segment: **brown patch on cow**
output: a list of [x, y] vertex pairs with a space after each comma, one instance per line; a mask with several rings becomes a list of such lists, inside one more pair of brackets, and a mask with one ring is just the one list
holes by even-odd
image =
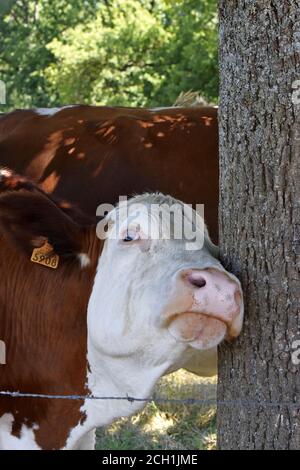
[[63, 131], [59, 130], [60, 131], [53, 132], [48, 138], [46, 143], [44, 147], [41, 151], [32, 162], [28, 165], [26, 172], [29, 178], [32, 176], [36, 177], [37, 173], [41, 175], [40, 169], [42, 165], [49, 165], [54, 158], [58, 149], [63, 140]]
[[76, 139], [77, 138], [72, 137], [70, 138], [65, 139], [64, 144], [66, 145], [64, 146], [69, 146], [75, 143]]
[[138, 122], [140, 126], [141, 127], [147, 129], [145, 128], [150, 128], [154, 126], [154, 123], [153, 122], [145, 121], [138, 121]]
[[94, 171], [92, 174], [92, 177], [95, 178], [100, 174], [103, 168], [105, 161], [105, 159], [103, 159], [103, 160], [99, 165]]
[[204, 121], [204, 125], [206, 126], [210, 126], [212, 123], [213, 118], [211, 117], [206, 116], [202, 116], [202, 118], [200, 118]]
[[103, 141], [107, 144], [112, 144], [116, 139], [116, 135], [114, 132], [116, 128], [117, 127], [110, 122], [112, 121], [107, 121], [103, 122], [98, 130], [96, 130], [95, 135], [99, 136], [101, 139], [101, 141]]
[[60, 175], [59, 175], [54, 171], [41, 183], [41, 187], [44, 191], [48, 193], [52, 193], [55, 189], [60, 179]]
[[59, 201], [58, 205], [63, 209], [69, 209], [73, 206], [67, 201]]
[[111, 125], [111, 123], [110, 121], [106, 121], [102, 123], [99, 129], [95, 132], [96, 135], [100, 135], [104, 137], [110, 134], [115, 128], [115, 126]]
[[185, 116], [181, 114], [173, 115], [169, 115], [163, 114], [165, 115], [154, 116], [153, 119], [154, 122], [163, 122], [176, 123], [180, 123], [186, 121], [186, 117]]
[[153, 117], [153, 121], [157, 123], [167, 122], [171, 122], [172, 123], [176, 121], [176, 120], [175, 116], [161, 115], [159, 116], [155, 116]]

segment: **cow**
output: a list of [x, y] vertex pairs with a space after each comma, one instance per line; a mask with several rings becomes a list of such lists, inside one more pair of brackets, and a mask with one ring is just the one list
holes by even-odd
[[186, 203], [197, 204], [203, 203], [205, 207], [205, 219], [212, 239], [216, 244], [218, 237], [218, 141], [217, 108], [212, 106], [188, 108], [171, 108], [149, 109], [114, 107], [102, 107], [79, 105], [51, 109], [17, 110], [0, 117], [0, 165], [7, 166], [37, 183], [46, 192], [77, 206], [86, 214], [94, 215], [99, 203], [103, 202], [115, 204], [118, 200], [119, 195], [132, 195], [149, 191], [170, 194]]
[[[217, 258], [214, 246], [200, 216], [192, 217], [195, 211], [185, 212], [186, 205], [170, 196], [159, 193], [146, 193], [121, 202], [96, 224], [74, 207], [46, 193], [34, 183], [6, 168], [0, 171], [0, 210], [1, 242], [0, 246], [1, 280], [0, 339], [5, 342], [7, 354], [5, 365], [1, 365], [1, 391], [54, 395], [76, 395], [78, 399], [0, 396], [0, 448], [8, 449], [93, 449], [96, 427], [107, 425], [117, 418], [132, 415], [144, 406], [144, 401], [90, 399], [92, 397], [149, 397], [157, 380], [168, 371], [179, 367], [195, 354], [206, 359], [224, 339], [231, 340], [239, 335], [243, 319], [243, 302], [241, 286], [237, 278], [225, 270]], [[184, 223], [192, 221], [193, 232], [201, 235], [200, 242], [190, 247], [190, 238], [183, 233], [181, 237], [175, 237], [176, 219], [170, 217], [169, 234], [160, 217], [152, 217], [152, 207], [158, 208], [164, 215], [174, 204]]]

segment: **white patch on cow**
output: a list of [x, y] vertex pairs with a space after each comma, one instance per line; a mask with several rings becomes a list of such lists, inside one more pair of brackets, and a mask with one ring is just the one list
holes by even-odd
[[[90, 351], [90, 357], [94, 354], [98, 368], [88, 374], [88, 386], [94, 396], [131, 397], [149, 397], [154, 386], [157, 381], [165, 372], [165, 366], [156, 366], [142, 370], [135, 361], [125, 358], [118, 360], [104, 356], [99, 357], [99, 353]], [[117, 418], [130, 416], [136, 413], [145, 406], [146, 402], [131, 402], [125, 399], [120, 401], [112, 400], [86, 400], [80, 411], [86, 416], [86, 420], [81, 424], [78, 425], [71, 431], [65, 447], [66, 450], [94, 449], [94, 443], [93, 430], [98, 427], [108, 425]]]
[[91, 261], [89, 257], [86, 253], [79, 253], [77, 256], [78, 259], [80, 263], [81, 268], [84, 268], [90, 265]]
[[69, 105], [67, 106], [66, 106], [58, 108], [37, 108], [33, 111], [37, 114], [43, 116], [52, 116], [58, 113], [63, 110], [70, 108], [76, 107], [78, 105]]
[[31, 429], [24, 424], [23, 423], [20, 433], [20, 437], [12, 436], [12, 428], [14, 420], [13, 414], [6, 413], [0, 417], [0, 449], [7, 450], [40, 450], [40, 448], [37, 444], [35, 440], [35, 436], [34, 431], [39, 428], [35, 424]]

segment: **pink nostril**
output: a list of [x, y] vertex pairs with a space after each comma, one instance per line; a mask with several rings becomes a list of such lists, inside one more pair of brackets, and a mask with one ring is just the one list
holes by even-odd
[[206, 281], [201, 275], [194, 273], [193, 273], [188, 276], [188, 281], [194, 286], [200, 288], [204, 287], [206, 285]]

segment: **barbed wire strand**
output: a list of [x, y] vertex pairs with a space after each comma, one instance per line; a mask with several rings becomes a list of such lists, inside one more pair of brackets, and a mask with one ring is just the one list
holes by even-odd
[[30, 393], [24, 393], [16, 391], [13, 392], [9, 391], [0, 391], [0, 396], [15, 398], [30, 398], [53, 399], [78, 400], [109, 400], [135, 402], [139, 402], [163, 404], [201, 405], [205, 406], [209, 405], [224, 406], [255, 407], [291, 407], [300, 408], [300, 402], [283, 402], [279, 401], [275, 402], [269, 401], [261, 401], [244, 399], [226, 400], [218, 400], [213, 398], [209, 399], [186, 398], [180, 399], [172, 399], [161, 397], [157, 397], [155, 396], [146, 398], [142, 398], [127, 396], [107, 396], [81, 395], [59, 395]]

